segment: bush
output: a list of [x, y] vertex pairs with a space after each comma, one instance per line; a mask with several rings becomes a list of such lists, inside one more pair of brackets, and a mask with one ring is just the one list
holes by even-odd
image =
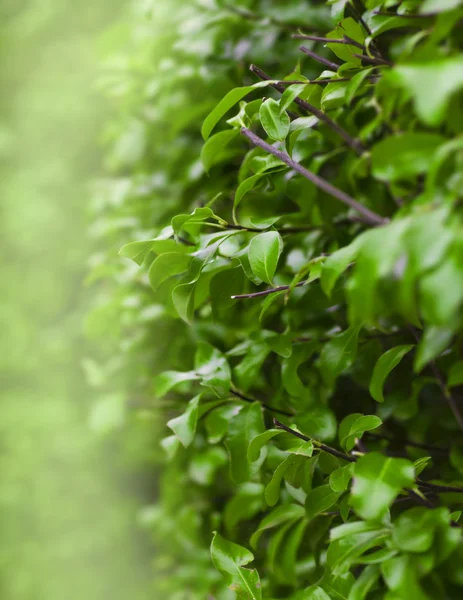
[[[142, 514], [158, 549], [155, 560], [156, 590], [173, 599], [273, 598], [299, 600], [382, 598], [392, 599], [460, 598], [463, 582], [460, 510], [463, 499], [463, 451], [461, 444], [463, 259], [461, 97], [463, 65], [459, 44], [462, 10], [460, 1], [339, 1], [319, 2], [250, 0], [239, 5], [214, 0], [150, 8], [134, 19], [131, 60], [116, 62], [107, 87], [119, 105], [119, 120], [108, 129], [110, 178], [100, 187], [96, 206], [112, 224], [103, 231], [108, 247], [124, 240], [121, 263], [112, 262], [107, 300], [90, 316], [90, 329], [105, 335], [120, 326], [122, 343], [119, 355], [103, 369], [105, 379], [118, 386], [164, 438], [151, 455], [160, 482], [155, 505]], [[94, 277], [107, 275], [107, 262], [100, 260]]]

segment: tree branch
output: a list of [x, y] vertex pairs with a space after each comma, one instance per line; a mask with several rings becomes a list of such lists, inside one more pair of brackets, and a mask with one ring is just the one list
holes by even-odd
[[[365, 150], [365, 149], [362, 143], [351, 136], [351, 135], [324, 113], [320, 110], [306, 101], [296, 97], [293, 102], [304, 110], [313, 115], [330, 127], [334, 131], [352, 148], [361, 156]], [[265, 73], [265, 72], [255, 65], [251, 65], [249, 69], [261, 79], [267, 81], [271, 80], [270, 76]], [[272, 87], [281, 93], [285, 92], [285, 87], [277, 83], [271, 84]]]
[[[315, 446], [328, 453], [335, 457], [339, 458], [348, 462], [356, 462], [355, 458], [345, 454], [320, 442], [312, 440]], [[275, 419], [273, 419], [274, 425], [277, 429], [281, 429], [287, 432], [304, 441], [310, 441], [312, 439], [294, 430]]]
[[375, 57], [371, 57], [367, 55], [363, 54], [355, 54], [354, 52], [353, 56], [358, 58], [364, 62], [366, 62], [374, 65], [383, 66], [383, 65], [390, 66], [395, 66], [393, 65], [395, 64], [390, 61], [381, 58]]
[[294, 39], [301, 39], [325, 43], [336, 44], [342, 44], [354, 46], [360, 49], [364, 50], [364, 46], [358, 42], [347, 36], [345, 36], [342, 38], [330, 38], [318, 36], [303, 34], [293, 34], [291, 37]]
[[[289, 285], [283, 285], [252, 293], [236, 295], [231, 296], [231, 299], [249, 299], [266, 296], [275, 293], [282, 291], [286, 291], [292, 287]], [[305, 285], [309, 281], [305, 280], [296, 284], [294, 287], [301, 287]]]
[[389, 221], [365, 207], [353, 198], [321, 177], [309, 171], [300, 164], [296, 162], [285, 152], [279, 150], [266, 142], [247, 128], [243, 127], [240, 132], [247, 137], [253, 144], [265, 150], [278, 158], [286, 164], [322, 190], [344, 204], [348, 206], [360, 214], [370, 226], [383, 225]]
[[336, 72], [340, 66], [340, 65], [329, 60], [317, 54], [311, 50], [306, 47], [302, 45], [299, 48], [300, 51], [332, 70]]
[[240, 392], [232, 387], [230, 390], [230, 393], [240, 399], [248, 403], [259, 402], [262, 406], [265, 409], [272, 412], [281, 414], [285, 416], [292, 417], [295, 415], [289, 412], [272, 407], [255, 399], [248, 397], [244, 395]]

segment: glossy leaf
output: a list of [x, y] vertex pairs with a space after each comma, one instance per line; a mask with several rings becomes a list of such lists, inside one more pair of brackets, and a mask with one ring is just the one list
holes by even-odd
[[369, 390], [372, 397], [378, 402], [384, 402], [383, 390], [384, 384], [390, 372], [399, 364], [402, 359], [414, 346], [412, 345], [401, 345], [390, 349], [381, 356], [375, 366], [372, 376]]
[[249, 262], [254, 275], [266, 283], [271, 284], [277, 267], [279, 258], [283, 248], [283, 244], [280, 236], [277, 232], [272, 231], [260, 234], [253, 238], [249, 247]]

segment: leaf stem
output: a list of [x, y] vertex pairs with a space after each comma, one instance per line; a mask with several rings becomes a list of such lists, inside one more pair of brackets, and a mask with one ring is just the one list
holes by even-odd
[[323, 191], [351, 208], [360, 214], [370, 226], [383, 225], [389, 221], [365, 207], [353, 198], [321, 177], [309, 171], [300, 164], [295, 161], [285, 152], [279, 150], [266, 142], [247, 128], [243, 127], [240, 132], [247, 137], [253, 144], [265, 150], [276, 157], [296, 171]]
[[[323, 112], [314, 106], [296, 96], [294, 103], [307, 112], [315, 116], [327, 125], [334, 131], [352, 148], [361, 156], [365, 150], [365, 149], [362, 143], [354, 138], [346, 131]], [[249, 69], [262, 80], [268, 81], [271, 80], [270, 76], [257, 66], [252, 64]], [[275, 83], [270, 85], [282, 94], [285, 90], [285, 86]]]

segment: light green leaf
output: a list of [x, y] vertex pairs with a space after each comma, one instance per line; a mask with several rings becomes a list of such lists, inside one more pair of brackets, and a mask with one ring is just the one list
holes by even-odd
[[255, 559], [253, 554], [243, 547], [229, 541], [225, 539], [215, 531], [211, 546], [211, 557], [215, 568], [225, 576], [231, 589], [239, 594], [244, 594], [251, 600], [262, 600], [262, 593], [259, 575], [256, 570], [245, 569], [244, 567]]
[[169, 252], [157, 257], [153, 262], [148, 272], [150, 283], [153, 291], [156, 291], [162, 283], [171, 277], [178, 275], [187, 271], [191, 262], [192, 258], [185, 254]]
[[251, 268], [255, 276], [268, 284], [272, 284], [273, 277], [275, 273], [279, 257], [283, 248], [283, 243], [278, 232], [270, 231], [258, 235], [253, 238], [249, 247], [249, 260]]
[[375, 365], [371, 379], [369, 390], [372, 397], [378, 402], [384, 402], [383, 391], [384, 383], [390, 372], [399, 364], [402, 359], [415, 345], [401, 345], [393, 348], [384, 353], [379, 359]]
[[344, 371], [351, 366], [355, 359], [357, 350], [358, 337], [361, 325], [355, 327], [351, 327], [325, 344], [320, 354], [319, 365], [320, 372], [327, 385], [332, 385], [337, 377]]
[[290, 127], [290, 121], [289, 117], [285, 111], [280, 112], [280, 104], [275, 100], [269, 97], [261, 106], [259, 116], [262, 125], [267, 134], [272, 140], [279, 141], [283, 141], [288, 135]]
[[198, 406], [200, 398], [200, 394], [189, 402], [186, 410], [182, 415], [167, 422], [167, 426], [173, 431], [184, 447], [188, 447], [193, 441], [195, 436], [198, 413]]
[[275, 471], [271, 480], [267, 486], [265, 490], [265, 497], [266, 501], [269, 506], [274, 506], [277, 502], [279, 498], [280, 492], [280, 488], [282, 480], [287, 470], [297, 463], [298, 459], [297, 455], [290, 455], [277, 467]]
[[376, 565], [370, 565], [365, 568], [355, 582], [350, 591], [347, 600], [364, 600], [379, 578], [380, 574], [380, 568]]
[[300, 600], [332, 600], [331, 596], [326, 593], [321, 587], [314, 585], [309, 588], [303, 592], [304, 593], [300, 596]]
[[266, 443], [271, 439], [280, 434], [284, 431], [280, 429], [269, 429], [255, 437], [250, 443], [248, 447], [247, 454], [247, 458], [249, 462], [255, 462], [260, 457], [261, 450]]
[[279, 107], [280, 115], [288, 108], [289, 108], [296, 98], [306, 90], [307, 86], [306, 84], [294, 84], [289, 86], [288, 86], [280, 98]]
[[237, 137], [238, 133], [237, 129], [232, 129], [219, 132], [208, 139], [203, 146], [201, 152], [201, 160], [206, 171], [208, 171], [222, 159], [223, 154], [222, 152], [233, 139]]
[[195, 371], [184, 372], [170, 371], [166, 371], [155, 377], [155, 392], [157, 397], [161, 398], [177, 385], [180, 383], [188, 381], [194, 381], [199, 379], [199, 377]]
[[372, 172], [375, 177], [384, 181], [393, 182], [411, 178], [426, 172], [431, 166], [438, 147], [445, 142], [445, 138], [435, 133], [413, 132], [408, 132], [399, 135], [386, 137], [372, 148]]
[[364, 432], [373, 430], [382, 425], [382, 420], [378, 417], [374, 415], [360, 415], [353, 419], [352, 418], [353, 415], [349, 415], [341, 424], [339, 430], [339, 434], [341, 446], [347, 451], [349, 451], [354, 447], [356, 438], [361, 438]]
[[440, 58], [422, 63], [397, 65], [390, 74], [391, 80], [409, 91], [414, 101], [416, 109], [418, 115], [425, 124], [431, 126], [437, 126], [442, 122], [445, 116], [448, 104], [452, 95], [463, 87], [463, 57], [459, 55], [450, 57]]
[[262, 81], [249, 86], [241, 87], [236, 88], [227, 93], [206, 118], [203, 123], [201, 131], [204, 140], [207, 140], [215, 127], [220, 120], [228, 111], [230, 109], [252, 91], [259, 88], [265, 87], [274, 82], [271, 81]]
[[414, 362], [414, 371], [418, 373], [431, 361], [435, 359], [450, 343], [454, 334], [453, 330], [440, 327], [431, 326], [426, 329], [418, 346]]
[[447, 382], [448, 387], [453, 387], [458, 386], [463, 384], [463, 361], [459, 361], [454, 363], [451, 368], [448, 375], [448, 384]]
[[251, 176], [241, 182], [235, 194], [234, 200], [233, 211], [234, 216], [236, 221], [236, 210], [242, 200], [247, 193], [252, 190], [263, 177], [265, 175], [262, 173], [258, 173]]
[[321, 286], [326, 295], [330, 296], [333, 289], [339, 277], [356, 258], [361, 247], [362, 241], [362, 236], [359, 236], [349, 245], [336, 251], [332, 254], [323, 262], [321, 276]]
[[347, 465], [339, 468], [335, 470], [330, 474], [329, 481], [330, 486], [333, 491], [339, 493], [343, 492], [347, 489], [351, 479], [353, 475], [353, 463], [350, 463]]
[[243, 483], [249, 480], [255, 470], [259, 468], [259, 461], [255, 461], [251, 466], [247, 459], [247, 450], [251, 441], [257, 436], [265, 431], [261, 404], [256, 402], [243, 408], [235, 417], [230, 420], [228, 434], [226, 438], [225, 445], [229, 453], [230, 459], [230, 470], [232, 478], [236, 483]]
[[375, 67], [364, 69], [359, 72], [353, 76], [346, 86], [345, 97], [345, 101], [349, 106], [357, 94], [362, 85], [365, 80], [373, 71]]
[[305, 504], [307, 519], [312, 520], [317, 515], [328, 510], [330, 508], [336, 503], [340, 496], [341, 492], [336, 492], [328, 485], [323, 485], [315, 488], [308, 493]]
[[258, 542], [263, 532], [267, 530], [288, 522], [295, 521], [305, 516], [305, 508], [297, 504], [285, 504], [278, 507], [266, 515], [259, 525], [257, 529], [252, 536], [250, 542], [252, 548], [256, 548]]
[[147, 241], [138, 241], [129, 243], [123, 246], [119, 251], [119, 255], [130, 259], [137, 263], [138, 265], [142, 265], [145, 258], [150, 251], [154, 240], [149, 240]]
[[414, 473], [413, 464], [405, 459], [387, 457], [376, 452], [372, 452], [361, 457], [354, 466], [354, 479], [351, 494], [352, 506], [359, 516], [366, 520], [379, 520], [383, 518], [390, 505], [402, 489], [413, 486], [414, 480]]

